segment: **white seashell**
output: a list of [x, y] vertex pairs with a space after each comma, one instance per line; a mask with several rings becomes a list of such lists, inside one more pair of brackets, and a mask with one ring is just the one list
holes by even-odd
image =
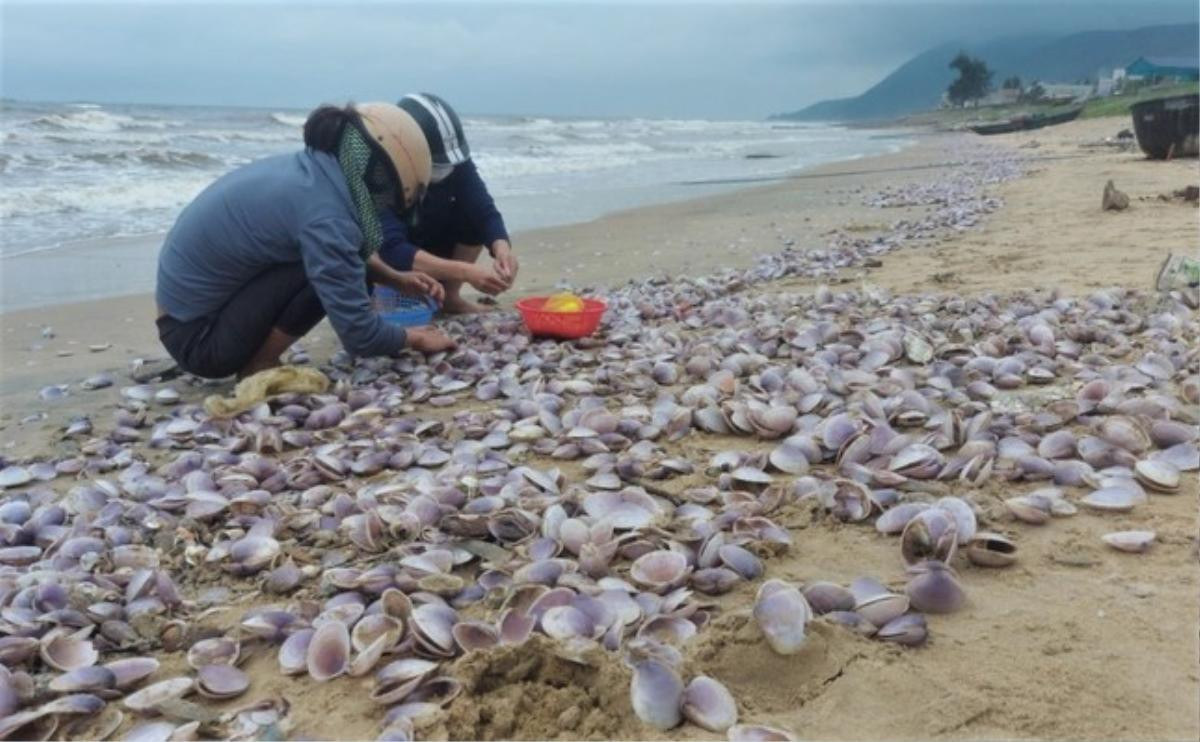
[[714, 732], [724, 732], [737, 723], [738, 715], [736, 703], [732, 695], [725, 686], [712, 678], [702, 675], [694, 678], [683, 691], [682, 710], [685, 718], [704, 729]]
[[782, 655], [790, 655], [799, 651], [806, 639], [806, 625], [812, 617], [812, 611], [800, 590], [780, 580], [772, 579], [763, 583], [758, 592], [753, 610], [753, 614], [768, 643], [775, 652]]
[[1147, 550], [1156, 538], [1156, 532], [1147, 530], [1133, 530], [1108, 533], [1101, 537], [1103, 541], [1111, 547], [1117, 550], [1132, 553], [1141, 553]]
[[680, 709], [683, 697], [684, 686], [677, 672], [667, 665], [655, 660], [643, 660], [634, 667], [630, 692], [633, 709], [640, 720], [662, 731], [669, 730], [679, 725], [683, 719]]

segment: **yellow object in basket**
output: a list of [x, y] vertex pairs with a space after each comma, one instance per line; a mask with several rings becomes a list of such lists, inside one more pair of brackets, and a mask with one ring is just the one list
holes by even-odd
[[578, 313], [583, 311], [584, 307], [584, 303], [582, 299], [573, 293], [565, 292], [550, 296], [543, 305], [543, 310], [558, 313]]

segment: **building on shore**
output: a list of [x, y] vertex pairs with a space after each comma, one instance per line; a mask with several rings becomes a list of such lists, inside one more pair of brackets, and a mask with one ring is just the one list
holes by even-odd
[[1195, 58], [1179, 57], [1146, 57], [1142, 56], [1124, 68], [1128, 78], [1134, 80], [1170, 80], [1193, 81], [1200, 80], [1200, 60]]

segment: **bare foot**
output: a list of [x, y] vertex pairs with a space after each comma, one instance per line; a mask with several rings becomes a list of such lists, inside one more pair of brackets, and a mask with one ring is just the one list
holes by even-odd
[[470, 300], [464, 298], [460, 295], [447, 293], [441, 308], [442, 312], [448, 314], [457, 314], [480, 313], [491, 311], [491, 308]]

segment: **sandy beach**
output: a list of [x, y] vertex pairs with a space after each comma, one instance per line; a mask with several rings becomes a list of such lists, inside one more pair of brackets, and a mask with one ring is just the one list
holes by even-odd
[[[741, 722], [781, 727], [804, 739], [1196, 739], [1200, 732], [1200, 676], [1195, 606], [1200, 583], [1195, 516], [1200, 499], [1195, 471], [1185, 472], [1177, 495], [1154, 494], [1128, 513], [1080, 512], [1039, 527], [1015, 520], [1002, 502], [1049, 484], [996, 475], [974, 484], [956, 479], [898, 486], [909, 495], [966, 497], [982, 525], [1019, 543], [1019, 559], [1006, 570], [955, 562], [968, 602], [954, 613], [928, 616], [929, 642], [912, 648], [866, 638], [824, 620], [814, 621], [800, 653], [783, 657], [770, 649], [750, 612], [760, 581], [743, 581], [722, 596], [696, 596], [708, 617], [692, 639], [679, 644], [685, 679], [704, 673], [724, 683], [736, 698]], [[766, 316], [792, 305], [817, 317], [813, 297], [824, 291], [888, 292], [871, 317], [884, 323], [889, 305], [957, 320], [955, 302], [1007, 303], [1042, 291], [1081, 301], [1099, 289], [1153, 293], [1154, 274], [1168, 253], [1197, 254], [1197, 207], [1170, 194], [1200, 181], [1196, 159], [1155, 162], [1111, 140], [1128, 122], [1123, 118], [1100, 118], [986, 140], [963, 133], [915, 133], [915, 145], [899, 153], [827, 165], [731, 193], [621, 212], [581, 224], [530, 231], [514, 237], [523, 266], [517, 291], [501, 297], [499, 312], [510, 313], [513, 300], [567, 284], [605, 294], [634, 279], [704, 277], [729, 269], [751, 269], [762, 254], [817, 251], [904, 231], [938, 209], [936, 186], [982, 173], [963, 163], [988, 145], [991, 157], [1020, 167], [1021, 176], [977, 185], [985, 200], [972, 227], [919, 231], [901, 247], [823, 276], [787, 275], [777, 280], [745, 281], [737, 293]], [[100, 438], [111, 435], [132, 360], [164, 356], [153, 331], [153, 297], [144, 294], [0, 314], [0, 454], [9, 465], [79, 456], [82, 440], [61, 435], [70, 420], [86, 415]], [[417, 725], [418, 738], [724, 739], [689, 722], [664, 733], [640, 722], [630, 706], [629, 669], [618, 654], [594, 648], [570, 661], [552, 640], [539, 636], [525, 644], [473, 652], [445, 664], [443, 672], [465, 684], [462, 695]], [[905, 575], [897, 540], [864, 523], [842, 523], [800, 498], [770, 515], [792, 537], [790, 547], [755, 541], [765, 575], [798, 584], [874, 575], [892, 589], [903, 590]], [[226, 711], [263, 699], [288, 698], [285, 734], [320, 739], [358, 739], [378, 736], [387, 707], [371, 701], [372, 676], [317, 682], [280, 673], [274, 648], [247, 640], [243, 667], [252, 682], [245, 696], [213, 706]], [[291, 598], [265, 595], [254, 577], [234, 578], [211, 567], [190, 571], [167, 546], [184, 602], [174, 614], [190, 622], [189, 636], [232, 630], [249, 609], [321, 596], [320, 577], [309, 578]], [[694, 431], [677, 440], [657, 440], [669, 455], [691, 461], [694, 472], [655, 485], [671, 496], [718, 481], [704, 473], [711, 457], [722, 450], [770, 452], [775, 442]], [[469, 391], [445, 407], [408, 402], [403, 414], [459, 426], [465, 414], [494, 414], [509, 402], [479, 400]], [[1154, 529], [1158, 539], [1144, 554], [1107, 549], [1101, 535], [1125, 529]], [[151, 406], [149, 420], [164, 418], [232, 385], [178, 382], [181, 407]], [[1177, 391], [1184, 378], [1196, 379], [1194, 344], [1188, 368], [1164, 382], [1157, 391], [1180, 401], [1179, 419], [1194, 425], [1198, 407]], [[564, 489], [589, 477], [578, 463], [525, 452], [517, 460], [538, 469], [561, 468]], [[1063, 376], [1027, 405], [1074, 398], [1087, 379], [1069, 375], [1064, 361]], [[160, 680], [188, 672], [183, 648], [154, 647]], [[301, 344], [319, 367], [337, 348], [327, 323]], [[155, 468], [178, 454], [147, 445], [150, 423], [128, 450]], [[1132, 199], [1126, 211], [1101, 211], [1101, 192], [1109, 179]], [[1181, 318], [1168, 341], [1196, 343], [1195, 311]], [[663, 317], [645, 324], [682, 334], [712, 331]], [[657, 394], [609, 397], [610, 409], [653, 404]], [[623, 341], [652, 362], [664, 348], [632, 335]], [[277, 535], [290, 557], [319, 560], [314, 549]], [[101, 371], [114, 376], [114, 386], [84, 391], [78, 382]], [[60, 476], [44, 485], [64, 495], [89, 477]], [[494, 620], [497, 606], [485, 602], [462, 610], [473, 619]], [[335, 483], [350, 494], [392, 472]], [[46, 402], [38, 390], [68, 384], [66, 397]], [[466, 346], [478, 338], [469, 325], [450, 320]], [[1001, 395], [974, 406], [1003, 415]], [[226, 589], [217, 605], [205, 604], [205, 589]], [[824, 479], [837, 475], [831, 461], [811, 470]], [[677, 397], [697, 380], [683, 379], [666, 390]], [[884, 205], [888, 194], [909, 194], [905, 205]], [[791, 486], [797, 477], [775, 471], [777, 482]], [[602, 362], [575, 359], [589, 374]], [[1066, 491], [1076, 501], [1090, 490], [1075, 486]], [[349, 546], [331, 530], [330, 548]], [[360, 561], [376, 565], [387, 556], [373, 553]], [[912, 193], [932, 193], [929, 201], [912, 203]], [[119, 470], [95, 474], [117, 481]], [[105, 661], [131, 652], [104, 652]], [[178, 530], [203, 533], [188, 522]]]

